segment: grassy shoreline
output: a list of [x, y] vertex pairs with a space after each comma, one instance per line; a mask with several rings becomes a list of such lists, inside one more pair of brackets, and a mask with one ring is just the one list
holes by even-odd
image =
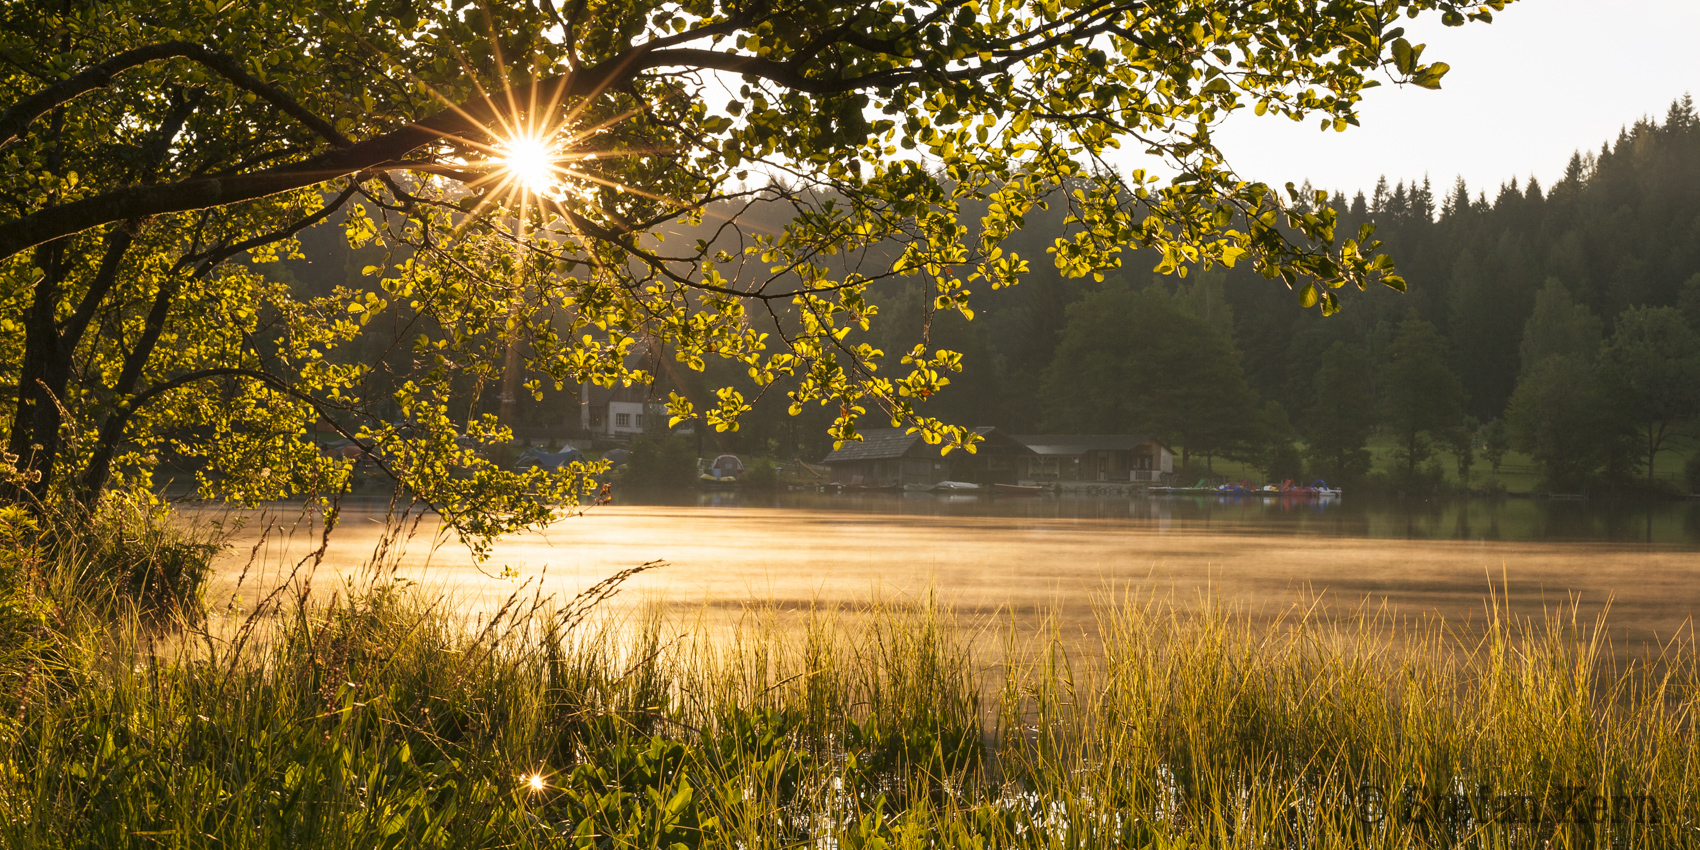
[[93, 547], [30, 553], [40, 618], [30, 643], [8, 651], [0, 723], [0, 844], [9, 847], [1552, 847], [1679, 847], [1700, 845], [1694, 800], [1700, 799], [1700, 683], [1692, 640], [1669, 644], [1653, 662], [1617, 667], [1602, 624], [1558, 615], [1534, 623], [1503, 617], [1470, 636], [1427, 622], [1211, 607], [1201, 611], [1142, 596], [1100, 600], [1092, 651], [1004, 627], [996, 652], [965, 642], [950, 613], [927, 603], [805, 613], [795, 625], [752, 612], [730, 636], [709, 633], [701, 618], [601, 605], [620, 577], [568, 601], [516, 594], [499, 614], [471, 623], [400, 582], [370, 578], [320, 602], [281, 595], [223, 631], [188, 606], [144, 608], [123, 592], [92, 598], [63, 575], [108, 551]]

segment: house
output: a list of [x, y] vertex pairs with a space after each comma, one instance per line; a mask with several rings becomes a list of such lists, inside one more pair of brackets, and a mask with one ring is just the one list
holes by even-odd
[[650, 400], [650, 388], [645, 386], [628, 386], [602, 387], [590, 384], [580, 386], [580, 431], [595, 437], [626, 438], [644, 433], [648, 430], [665, 430], [668, 417], [664, 404]]
[[1032, 453], [1021, 460], [1019, 481], [1037, 483], [1077, 481], [1081, 482], [1156, 483], [1162, 481], [1163, 474], [1174, 472], [1174, 456], [1171, 450], [1150, 436], [1136, 435], [1017, 435], [1012, 438], [1028, 447]]
[[905, 433], [905, 429], [870, 429], [862, 432], [861, 442], [846, 442], [821, 461], [831, 468], [831, 481], [847, 486], [898, 487], [908, 484], [933, 484], [947, 480], [987, 484], [1017, 482], [1022, 460], [1032, 454], [1028, 447], [994, 427], [983, 426], [972, 431], [981, 438], [973, 455], [959, 450], [943, 456], [940, 446], [928, 444], [919, 434]]

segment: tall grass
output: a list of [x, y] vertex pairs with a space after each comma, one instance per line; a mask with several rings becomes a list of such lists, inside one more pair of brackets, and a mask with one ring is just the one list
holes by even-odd
[[[1298, 610], [1285, 615], [1132, 596], [1103, 600], [1092, 644], [1004, 627], [985, 645], [931, 601], [785, 618], [756, 606], [730, 635], [668, 608], [603, 605], [623, 576], [569, 601], [517, 594], [497, 614], [474, 622], [402, 583], [376, 579], [346, 586], [328, 602], [284, 601], [232, 624], [107, 605], [76, 658], [21, 651], [7, 658], [9, 693], [0, 722], [0, 846], [11, 847], [1164, 847], [1682, 847], [1700, 845], [1693, 802], [1700, 797], [1700, 752], [1693, 714], [1700, 691], [1693, 642], [1672, 643], [1650, 663], [1618, 664], [1600, 623], [1575, 622], [1573, 612], [1529, 623], [1501, 615], [1473, 634], [1366, 613], [1339, 617]], [[39, 573], [83, 568], [87, 548], [40, 555]], [[76, 597], [44, 597], [61, 622], [75, 621]]]

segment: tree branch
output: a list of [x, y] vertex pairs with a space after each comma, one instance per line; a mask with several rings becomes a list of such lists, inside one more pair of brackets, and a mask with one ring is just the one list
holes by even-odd
[[[182, 280], [174, 276], [161, 285], [145, 322], [143, 333], [125, 359], [113, 393], [121, 399], [132, 392], [161, 335], [174, 298], [181, 286]], [[105, 486], [110, 474], [111, 463], [128, 422], [135, 409], [135, 405], [121, 405], [100, 426], [94, 451], [85, 469], [80, 490], [81, 500], [90, 505]]]
[[133, 243], [136, 236], [136, 228], [121, 226], [109, 234], [107, 245], [96, 273], [78, 306], [59, 332], [59, 340], [66, 357], [80, 344], [84, 332], [107, 294], [115, 283], [123, 258]]
[[537, 80], [445, 109], [427, 118], [358, 143], [298, 162], [250, 174], [190, 179], [167, 185], [131, 186], [41, 210], [0, 225], [0, 260], [37, 245], [114, 221], [144, 218], [242, 202], [302, 188], [358, 172], [391, 167], [421, 146], [447, 138], [484, 136], [506, 102], [552, 103], [567, 97], [590, 97], [628, 82], [646, 71], [664, 67], [687, 67], [756, 75], [809, 94], [843, 93], [871, 86], [896, 83], [922, 72], [918, 69], [891, 69], [831, 81], [804, 76], [796, 67], [759, 58], [696, 48], [653, 50], [643, 46], [582, 72]]
[[140, 65], [171, 58], [187, 58], [222, 76], [237, 86], [262, 98], [338, 147], [348, 147], [354, 144], [328, 122], [309, 111], [287, 93], [250, 75], [233, 58], [197, 43], [173, 41], [138, 48], [123, 52], [21, 100], [0, 114], [0, 148], [22, 138], [33, 121], [50, 110], [86, 93], [109, 86], [117, 74]]
[[179, 260], [174, 269], [178, 270], [191, 263], [201, 263], [196, 274], [204, 274], [231, 257], [244, 251], [290, 237], [323, 221], [346, 203], [358, 189], [358, 181], [351, 180], [349, 187], [319, 210], [286, 227], [230, 245], [210, 250], [199, 254], [186, 256]]

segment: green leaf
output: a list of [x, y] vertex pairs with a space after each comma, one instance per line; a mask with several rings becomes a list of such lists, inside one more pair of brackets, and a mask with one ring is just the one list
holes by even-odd
[[1437, 90], [1441, 88], [1441, 79], [1450, 69], [1449, 64], [1437, 62], [1420, 70], [1412, 80], [1415, 85], [1428, 89]]
[[1421, 46], [1413, 47], [1407, 39], [1400, 37], [1392, 43], [1391, 48], [1396, 68], [1400, 73], [1408, 76], [1417, 73], [1417, 61], [1421, 52]]
[[1308, 309], [1316, 305], [1319, 299], [1319, 293], [1317, 288], [1313, 282], [1306, 282], [1299, 290], [1299, 298], [1301, 306]]

